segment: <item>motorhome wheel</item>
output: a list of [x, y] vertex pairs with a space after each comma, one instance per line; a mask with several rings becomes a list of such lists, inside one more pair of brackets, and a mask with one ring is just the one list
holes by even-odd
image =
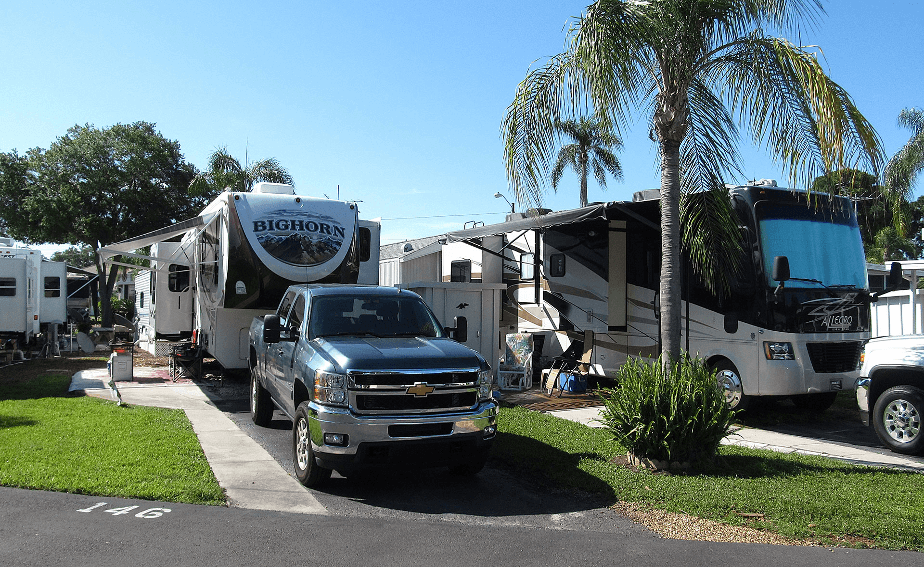
[[728, 359], [722, 359], [715, 364], [716, 378], [723, 390], [725, 394], [726, 401], [732, 410], [745, 410], [750, 403], [751, 397], [745, 394], [739, 372], [734, 365]]

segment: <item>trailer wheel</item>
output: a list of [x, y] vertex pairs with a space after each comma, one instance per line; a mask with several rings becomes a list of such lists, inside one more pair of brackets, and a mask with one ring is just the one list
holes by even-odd
[[274, 407], [268, 392], [261, 384], [258, 374], [257, 368], [254, 364], [250, 370], [251, 377], [250, 402], [251, 417], [254, 424], [264, 427], [269, 425], [271, 421]]
[[713, 367], [716, 372], [716, 378], [720, 386], [723, 390], [725, 394], [725, 398], [731, 410], [740, 411], [747, 409], [753, 397], [745, 394], [739, 372], [732, 362], [726, 359], [721, 359]]
[[921, 430], [922, 414], [924, 410], [924, 393], [918, 388], [902, 385], [887, 389], [876, 401], [872, 416], [873, 427], [877, 435], [884, 445], [893, 451], [904, 454], [920, 454], [924, 449], [924, 434]]
[[294, 465], [296, 477], [301, 484], [307, 487], [316, 487], [331, 477], [332, 470], [321, 467], [316, 463], [314, 453], [312, 448], [308, 416], [309, 416], [308, 404], [304, 402], [298, 406], [293, 423], [293, 449]]
[[790, 396], [795, 406], [803, 410], [818, 412], [823, 412], [832, 406], [836, 399], [837, 395], [837, 391], [806, 394]]

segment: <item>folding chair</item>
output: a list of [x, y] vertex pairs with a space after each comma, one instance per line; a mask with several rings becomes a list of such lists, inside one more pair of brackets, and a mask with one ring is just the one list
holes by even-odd
[[565, 389], [565, 382], [561, 380], [561, 374], [576, 376], [586, 375], [590, 373], [594, 346], [594, 331], [585, 329], [583, 340], [574, 340], [562, 356], [553, 358], [553, 363], [545, 380], [544, 385], [546, 392], [550, 395], [554, 395], [554, 391], [558, 387], [560, 398]]
[[505, 357], [500, 360], [498, 367], [498, 387], [502, 390], [529, 390], [532, 386], [533, 338], [531, 334], [523, 333], [507, 334], [506, 338]]

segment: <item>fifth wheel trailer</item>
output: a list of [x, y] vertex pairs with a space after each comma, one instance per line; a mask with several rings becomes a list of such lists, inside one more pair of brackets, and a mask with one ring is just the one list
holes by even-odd
[[21, 348], [31, 343], [51, 325], [63, 324], [67, 321], [66, 263], [45, 261], [40, 251], [26, 248], [14, 247], [11, 239], [1, 239], [0, 244], [0, 337], [17, 340]]
[[[145, 284], [136, 287], [136, 304], [146, 303], [148, 321], [145, 331], [150, 338], [187, 339], [226, 369], [246, 369], [249, 349], [248, 331], [252, 319], [275, 309], [288, 285], [302, 283], [376, 283], [379, 223], [359, 220], [357, 204], [296, 194], [293, 186], [258, 182], [250, 192], [223, 192], [195, 218], [103, 248], [100, 252], [106, 259], [117, 255], [141, 256], [153, 262]], [[155, 244], [155, 254], [144, 256], [134, 253], [136, 249]]]
[[[729, 198], [739, 224], [744, 273], [733, 279], [729, 294], [715, 295], [690, 271], [686, 271], [681, 305], [683, 349], [703, 358], [718, 371], [731, 406], [743, 409], [755, 396], [788, 396], [803, 407], [821, 409], [831, 404], [838, 391], [853, 387], [863, 342], [870, 336], [869, 294], [864, 253], [854, 209], [847, 199], [814, 194], [811, 208], [805, 192], [782, 189], [769, 181], [762, 185], [729, 187]], [[544, 335], [545, 354], [554, 355], [587, 330], [595, 332], [594, 367], [597, 373], [612, 376], [629, 357], [656, 358], [660, 352], [660, 326], [657, 296], [660, 279], [660, 230], [657, 191], [638, 193], [632, 202], [613, 202], [517, 219], [512, 214], [505, 223], [446, 233], [442, 249], [443, 281], [466, 277], [465, 261], [484, 268], [490, 255], [501, 259], [501, 269], [481, 270], [481, 283], [503, 282], [506, 286], [501, 332], [530, 332]], [[792, 278], [773, 280], [775, 258], [787, 257]], [[446, 254], [462, 242], [469, 250]]]

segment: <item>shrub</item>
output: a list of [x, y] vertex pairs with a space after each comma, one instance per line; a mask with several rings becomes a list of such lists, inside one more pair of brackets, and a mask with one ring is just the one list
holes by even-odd
[[605, 406], [601, 414], [601, 420], [619, 442], [637, 457], [674, 462], [704, 463], [713, 458], [721, 440], [728, 434], [735, 414], [728, 406], [722, 390], [715, 378], [715, 373], [701, 359], [685, 357], [671, 366], [670, 374], [665, 377], [660, 360], [647, 363], [638, 359], [630, 359], [618, 370], [616, 387], [601, 391]]

